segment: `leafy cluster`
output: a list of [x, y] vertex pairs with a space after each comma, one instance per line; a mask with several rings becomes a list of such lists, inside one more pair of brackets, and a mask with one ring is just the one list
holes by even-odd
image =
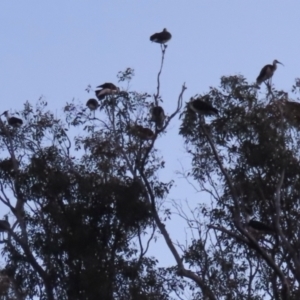
[[[174, 244], [164, 220], [172, 217], [174, 211], [162, 209], [173, 183], [160, 181], [159, 171], [167, 165], [155, 146], [158, 138], [165, 138], [169, 124], [181, 112], [185, 84], [181, 90], [174, 112], [168, 115], [162, 127], [158, 129], [151, 120], [149, 111], [153, 105], [161, 105], [160, 80], [166, 48], [162, 46], [162, 60], [157, 79], [157, 92], [153, 96], [135, 91], [121, 91], [102, 100], [95, 113], [75, 102], [67, 103], [64, 109], [64, 119], [57, 119], [47, 108], [47, 103], [41, 98], [35, 108], [27, 102], [19, 113], [25, 125], [17, 129], [0, 120], [0, 147], [2, 154], [0, 165], [0, 200], [9, 210], [10, 229], [4, 231], [2, 254], [6, 262], [0, 274], [0, 299], [97, 299], [142, 300], [193, 299], [226, 300], [299, 299], [300, 268], [299, 209], [300, 170], [299, 165], [299, 129], [300, 111], [284, 92], [269, 86], [264, 97], [241, 76], [222, 77], [220, 88], [212, 88], [201, 97], [218, 109], [220, 116], [209, 118], [197, 115], [187, 105], [181, 114], [182, 122], [179, 131], [187, 151], [191, 157], [191, 169], [183, 173], [187, 180], [195, 179], [199, 191], [211, 196], [211, 205], [198, 202], [196, 209], [188, 209], [178, 203], [172, 203], [178, 213], [186, 222], [192, 238]], [[167, 268], [158, 268], [158, 259], [147, 255], [150, 244], [157, 238], [160, 233], [176, 264]], [[274, 228], [274, 234], [264, 234], [251, 230], [244, 217], [249, 210], [259, 220], [269, 224]], [[138, 125], [152, 130], [155, 137], [145, 140], [134, 132]], [[119, 82], [132, 80], [134, 73], [130, 68], [118, 74]], [[292, 92], [299, 93], [299, 85], [297, 81]]]

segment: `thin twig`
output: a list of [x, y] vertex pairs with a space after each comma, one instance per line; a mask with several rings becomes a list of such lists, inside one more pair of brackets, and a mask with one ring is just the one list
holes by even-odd
[[154, 94], [154, 98], [155, 106], [159, 105], [158, 104], [158, 101], [160, 93], [160, 77], [163, 67], [164, 59], [165, 55], [166, 47], [165, 48], [162, 44], [161, 46], [162, 56], [161, 60], [161, 64], [160, 69], [157, 76], [157, 91], [155, 95]]

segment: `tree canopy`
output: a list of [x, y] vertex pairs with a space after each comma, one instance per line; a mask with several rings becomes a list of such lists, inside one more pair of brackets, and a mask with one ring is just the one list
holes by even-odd
[[[300, 267], [299, 194], [300, 187], [299, 146], [300, 104], [289, 98], [288, 93], [268, 84], [259, 90], [241, 75], [222, 77], [220, 87], [211, 87], [203, 94], [191, 97], [208, 103], [218, 111], [218, 116], [204, 116], [193, 111], [184, 99], [186, 86], [179, 87], [177, 102], [159, 127], [151, 116], [151, 108], [164, 105], [160, 92], [162, 70], [167, 47], [161, 44], [161, 66], [157, 76], [157, 90], [154, 95], [128, 90], [106, 94], [93, 111], [74, 101], [65, 104], [63, 117], [57, 118], [47, 108], [47, 103], [42, 99], [34, 106], [27, 101], [19, 115], [24, 124], [18, 129], [0, 120], [0, 145], [2, 152], [0, 164], [0, 200], [6, 208], [10, 227], [2, 229], [2, 254], [4, 263], [0, 278], [0, 299], [111, 299], [153, 300], [181, 299], [226, 300], [299, 299]], [[182, 122], [178, 131], [191, 159], [191, 168], [182, 172], [187, 181], [194, 179], [197, 190], [211, 196], [210, 206], [199, 201], [195, 209], [189, 211], [176, 202], [174, 206], [189, 228], [192, 238], [179, 244], [174, 242], [165, 221], [172, 218], [174, 211], [161, 209], [176, 179], [164, 183], [159, 176], [161, 169], [169, 167], [156, 147], [157, 140], [167, 138], [169, 125], [178, 116]], [[159, 236], [165, 241], [166, 249], [174, 259], [174, 266], [161, 267], [157, 258], [148, 256], [149, 245]], [[273, 232], [264, 232], [253, 229], [246, 218], [247, 213], [270, 226]], [[129, 82], [135, 74], [132, 68], [117, 74], [119, 82]], [[295, 98], [299, 92], [299, 81], [291, 89]], [[80, 135], [72, 135], [72, 128], [80, 129]]]

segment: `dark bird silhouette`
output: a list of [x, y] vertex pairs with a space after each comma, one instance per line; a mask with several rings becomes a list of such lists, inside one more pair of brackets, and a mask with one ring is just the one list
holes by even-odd
[[162, 32], [158, 33], [156, 33], [150, 36], [150, 41], [162, 44], [164, 44], [170, 40], [172, 36], [171, 33], [168, 32], [166, 28], [164, 28]]
[[246, 224], [249, 228], [253, 229], [262, 233], [275, 233], [275, 232], [274, 228], [273, 228], [267, 224], [264, 223], [259, 221], [254, 220], [255, 218], [250, 219], [250, 215], [247, 214], [246, 217]]
[[86, 104], [87, 107], [92, 111], [97, 109], [99, 105], [98, 101], [95, 99], [92, 98], [88, 100]]
[[116, 90], [116, 91], [120, 89], [112, 83], [105, 83], [96, 87], [98, 88], [105, 89]]
[[274, 60], [272, 65], [270, 64], [264, 66], [260, 72], [260, 73], [256, 80], [257, 85], [259, 85], [267, 80], [271, 79], [273, 75], [277, 68], [277, 64], [279, 64], [283, 65], [282, 63], [277, 60]]
[[9, 125], [13, 127], [18, 127], [22, 126], [23, 122], [22, 119], [16, 117], [12, 117], [10, 116], [8, 111], [5, 111], [3, 114], [6, 118]]
[[144, 126], [134, 124], [136, 125], [131, 126], [130, 128], [130, 132], [134, 135], [138, 137], [143, 140], [150, 140], [154, 138], [155, 136], [154, 132], [151, 129], [147, 128], [142, 127]]
[[195, 112], [202, 115], [209, 116], [214, 115], [218, 115], [218, 110], [211, 105], [210, 103], [203, 101], [199, 99], [197, 99], [190, 102], [189, 103], [189, 107]]
[[163, 127], [164, 122], [165, 118], [165, 114], [163, 108], [160, 106], [154, 106], [150, 108], [151, 117], [151, 121], [154, 122], [159, 129]]
[[154, 136], [154, 132], [151, 129], [147, 128], [142, 127], [144, 128], [140, 129], [139, 134], [140, 138], [144, 140], [149, 140], [153, 139], [155, 135]]

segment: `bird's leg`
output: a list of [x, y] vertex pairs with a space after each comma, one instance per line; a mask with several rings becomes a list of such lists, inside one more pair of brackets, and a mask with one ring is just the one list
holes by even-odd
[[268, 91], [268, 95], [271, 94], [272, 94], [271, 87], [270, 81], [269, 83], [268, 81], [267, 87]]
[[270, 80], [268, 80], [264, 81], [264, 82], [267, 88], [269, 93], [270, 93], [271, 87], [269, 81]]

